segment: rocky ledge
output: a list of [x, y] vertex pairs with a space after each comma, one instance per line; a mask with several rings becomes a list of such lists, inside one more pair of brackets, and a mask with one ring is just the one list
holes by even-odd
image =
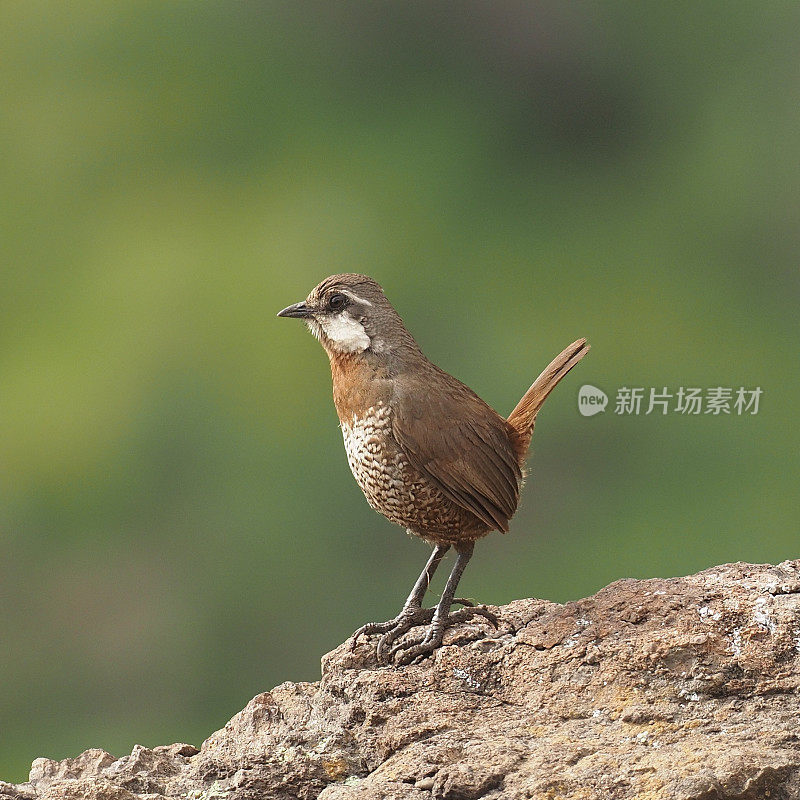
[[776, 565], [728, 564], [685, 578], [617, 581], [590, 598], [562, 605], [529, 598], [493, 610], [501, 617], [498, 631], [479, 621], [453, 629], [434, 657], [409, 667], [378, 667], [369, 643], [344, 644], [322, 659], [322, 679], [316, 683], [286, 683], [256, 697], [198, 749], [187, 744], [135, 749], [120, 759], [100, 750], [90, 750], [71, 760], [36, 759], [27, 784], [0, 783], [0, 800], [119, 800], [293, 798], [329, 800], [524, 798], [540, 800], [757, 800], [798, 800], [800, 791], [800, 559]]

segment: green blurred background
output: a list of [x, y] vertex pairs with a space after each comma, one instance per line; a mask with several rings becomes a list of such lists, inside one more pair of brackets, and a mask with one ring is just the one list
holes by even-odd
[[[541, 368], [570, 341], [585, 334], [594, 349], [549, 400], [537, 426], [531, 476], [510, 534], [482, 541], [460, 587], [465, 594], [496, 604], [524, 596], [577, 599], [620, 577], [686, 574], [723, 561], [797, 558], [798, 392], [797, 366], [800, 230], [800, 9], [796, 3], [497, 3], [35, 2], [0, 4], [0, 183], [3, 272], [0, 354], [0, 778], [23, 780], [34, 756], [66, 757], [94, 745], [122, 755], [135, 743], [199, 742], [259, 692], [285, 680], [315, 680], [320, 658], [363, 622], [395, 614], [428, 552], [368, 508], [348, 471], [331, 399], [327, 359], [303, 326], [274, 316], [331, 272], [360, 270], [378, 278], [429, 356], [507, 414]], [[613, 395], [620, 386], [762, 386], [758, 416], [616, 416]], [[612, 398], [608, 412], [588, 419], [578, 415], [575, 395], [582, 382], [602, 387]]]

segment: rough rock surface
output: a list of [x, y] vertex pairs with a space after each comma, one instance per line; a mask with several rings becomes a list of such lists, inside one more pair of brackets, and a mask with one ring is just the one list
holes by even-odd
[[131, 755], [117, 759], [102, 750], [90, 750], [72, 760], [34, 760], [29, 782], [15, 786], [0, 782], [0, 799], [160, 800], [164, 798], [318, 798], [325, 800], [528, 798], [539, 800], [757, 800], [799, 800], [800, 791], [800, 560], [774, 565], [726, 564], [686, 578], [617, 581], [588, 599], [561, 605], [538, 600], [522, 600], [495, 610], [502, 619], [498, 632], [479, 621], [452, 631], [435, 657], [405, 668], [377, 667], [370, 644], [362, 642], [351, 652], [348, 642], [324, 657], [319, 683], [286, 683], [257, 697], [199, 748], [184, 744], [148, 749], [136, 746]]

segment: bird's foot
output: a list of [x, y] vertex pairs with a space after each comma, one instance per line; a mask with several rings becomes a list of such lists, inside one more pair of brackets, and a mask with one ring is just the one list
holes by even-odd
[[[399, 665], [406, 665], [420, 661], [431, 654], [442, 645], [445, 629], [470, 620], [476, 617], [482, 617], [491, 623], [497, 629], [499, 621], [496, 615], [484, 608], [470, 605], [448, 615], [444, 619], [432, 615], [432, 622], [424, 632], [407, 637], [393, 647], [388, 653], [388, 659]], [[396, 640], [402, 634], [397, 634], [386, 644], [384, 648]], [[379, 650], [384, 643], [383, 639], [379, 644]]]
[[[499, 621], [495, 614], [480, 606], [476, 606], [469, 600], [457, 598], [453, 602], [462, 604], [464, 607], [437, 621], [435, 618], [436, 608], [406, 608], [394, 619], [381, 623], [373, 622], [365, 624], [354, 633], [350, 641], [350, 651], [354, 650], [359, 637], [377, 634], [381, 634], [376, 649], [378, 664], [386, 665], [392, 661], [399, 665], [408, 664], [421, 659], [430, 654], [442, 644], [445, 629], [481, 616], [497, 629]], [[397, 640], [412, 629], [412, 628], [428, 625], [424, 632], [407, 637], [404, 641], [396, 645]]]
[[[399, 626], [404, 626], [409, 619], [412, 623], [397, 635], [400, 635], [412, 627], [429, 623], [433, 616], [434, 608], [427, 609], [408, 607], [402, 610], [398, 616], [391, 620], [384, 622], [370, 622], [363, 625], [352, 634], [350, 641], [350, 651], [355, 648], [359, 637], [385, 633]], [[468, 607], [475, 607], [475, 602], [465, 598], [454, 598], [453, 603]]]
[[354, 649], [358, 639], [362, 635], [367, 636], [375, 634], [382, 634], [377, 646], [376, 653], [379, 664], [384, 664], [388, 663], [389, 648], [397, 639], [412, 628], [430, 623], [433, 618], [435, 609], [431, 608], [405, 608], [396, 618], [382, 623], [373, 622], [365, 624], [354, 633], [351, 639], [350, 650]]

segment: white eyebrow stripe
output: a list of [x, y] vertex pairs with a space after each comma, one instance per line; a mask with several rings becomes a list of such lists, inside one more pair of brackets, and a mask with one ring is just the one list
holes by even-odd
[[353, 301], [360, 303], [366, 306], [372, 306], [371, 302], [365, 299], [359, 297], [350, 291], [348, 290], [341, 289], [339, 293], [343, 294]]

